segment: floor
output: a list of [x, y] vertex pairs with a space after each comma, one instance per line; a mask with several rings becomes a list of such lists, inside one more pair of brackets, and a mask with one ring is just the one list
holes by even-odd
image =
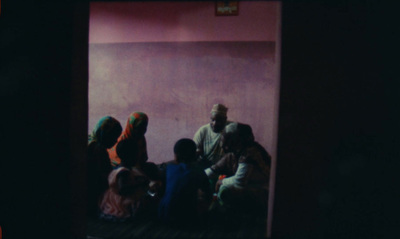
[[154, 220], [149, 219], [126, 222], [122, 223], [108, 222], [97, 219], [88, 219], [87, 232], [87, 239], [110, 239], [153, 238], [161, 239], [166, 238], [195, 238], [199, 239], [230, 238], [244, 238], [249, 239], [266, 238], [266, 218], [256, 218], [249, 216], [246, 217], [242, 216], [239, 221], [237, 218], [215, 219], [208, 220], [202, 225], [182, 228], [171, 227]]

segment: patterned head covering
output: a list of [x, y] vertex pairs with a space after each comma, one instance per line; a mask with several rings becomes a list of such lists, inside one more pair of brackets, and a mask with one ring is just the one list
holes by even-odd
[[221, 104], [215, 104], [215, 106], [214, 104], [210, 113], [212, 114], [216, 114], [226, 117], [227, 115], [228, 108], [225, 106]]
[[131, 113], [127, 121], [127, 123], [125, 129], [122, 134], [119, 140], [132, 138], [134, 135], [139, 134], [143, 135], [146, 131], [148, 123], [148, 117], [145, 113], [141, 112], [135, 112]]
[[225, 127], [224, 132], [225, 135], [228, 134], [232, 135], [230, 136], [232, 137], [240, 139], [244, 144], [245, 146], [250, 145], [255, 141], [254, 135], [252, 131], [252, 129], [250, 125], [241, 123], [233, 122]]
[[260, 155], [260, 157], [252, 157], [251, 159], [260, 169], [265, 175], [269, 177], [270, 169], [270, 156], [266, 150], [258, 143], [256, 142], [250, 125], [246, 124], [239, 123], [237, 126], [235, 134], [242, 140], [244, 146], [248, 152], [247, 153], [251, 151], [258, 151]]
[[109, 148], [113, 146], [113, 145], [117, 140], [122, 131], [122, 129], [121, 125], [118, 120], [110, 116], [106, 116], [101, 118], [95, 126], [89, 138], [89, 143], [95, 141], [105, 148]]
[[119, 157], [116, 152], [116, 147], [119, 142], [126, 139], [133, 139], [137, 140], [139, 157], [139, 162], [146, 162], [148, 158], [147, 151], [147, 144], [144, 135], [147, 129], [148, 121], [148, 117], [145, 113], [141, 112], [133, 112], [129, 116], [124, 130], [121, 135], [118, 139], [118, 141], [111, 149], [107, 150], [109, 155], [110, 160], [113, 167], [115, 167], [119, 165], [121, 161]]
[[237, 122], [233, 122], [229, 124], [224, 128], [224, 132], [227, 134], [228, 133], [232, 133], [232, 134], [236, 132], [237, 132], [238, 124]]

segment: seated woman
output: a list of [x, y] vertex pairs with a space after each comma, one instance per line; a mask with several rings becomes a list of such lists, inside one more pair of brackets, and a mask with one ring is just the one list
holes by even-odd
[[138, 160], [137, 142], [132, 139], [120, 141], [117, 146], [116, 151], [121, 161], [120, 166], [113, 170], [108, 177], [109, 187], [105, 193], [100, 204], [100, 209], [101, 211], [100, 218], [113, 221], [125, 221], [129, 219], [133, 219], [137, 214], [142, 205], [143, 201], [147, 192], [149, 182], [146, 176], [139, 171], [134, 166]]
[[151, 180], [150, 185], [153, 189], [153, 191], [157, 191], [161, 186], [161, 180], [162, 176], [157, 166], [153, 163], [147, 162], [148, 158], [147, 149], [146, 139], [144, 135], [146, 134], [149, 118], [145, 113], [141, 112], [134, 112], [130, 114], [125, 127], [116, 144], [112, 148], [108, 149], [109, 158], [110, 158], [112, 166], [115, 168], [120, 164], [121, 160], [116, 152], [116, 148], [118, 144], [121, 140], [128, 139], [132, 139], [137, 142], [138, 156], [137, 163], [133, 166], [147, 176]]
[[121, 124], [114, 118], [110, 116], [105, 116], [100, 119], [94, 128], [93, 131], [89, 137], [89, 141], [87, 155], [87, 177], [88, 199], [88, 216], [94, 216], [98, 211], [98, 205], [100, 197], [108, 187], [108, 176], [112, 169], [108, 156], [107, 149], [112, 147], [115, 143], [122, 130]]
[[146, 140], [144, 136], [147, 130], [148, 122], [148, 117], [145, 113], [141, 112], [134, 112], [130, 114], [128, 119], [124, 130], [118, 139], [117, 143], [113, 147], [108, 150], [110, 160], [113, 167], [117, 167], [120, 164], [121, 160], [116, 152], [116, 148], [119, 141], [126, 139], [134, 139], [137, 143], [138, 153], [139, 155], [138, 164], [142, 164], [148, 160]]
[[205, 170], [208, 177], [215, 177], [215, 175], [226, 175], [226, 177], [218, 180], [215, 188], [220, 204], [228, 208], [242, 209], [247, 211], [250, 210], [253, 212], [263, 212], [266, 216], [269, 183], [270, 167], [271, 159], [268, 153], [261, 145], [254, 141], [254, 137], [250, 126], [245, 124], [235, 123], [227, 127], [221, 138], [222, 146], [226, 154], [220, 161]]

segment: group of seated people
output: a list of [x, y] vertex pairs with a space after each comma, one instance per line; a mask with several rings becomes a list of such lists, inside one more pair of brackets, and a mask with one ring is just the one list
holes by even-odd
[[89, 215], [112, 221], [127, 221], [135, 218], [148, 217], [154, 218], [166, 223], [176, 225], [189, 224], [205, 218], [213, 212], [229, 212], [245, 211], [266, 212], [267, 204], [271, 158], [267, 151], [255, 140], [251, 127], [246, 124], [227, 121], [227, 108], [221, 104], [215, 104], [211, 111], [210, 123], [203, 126], [195, 133], [193, 139], [186, 138], [178, 139], [173, 148], [174, 160], [158, 164], [148, 162], [147, 149], [145, 135], [148, 124], [148, 116], [142, 112], [134, 112], [129, 116], [124, 130], [119, 122], [111, 116], [107, 116], [100, 119], [89, 137], [87, 169], [88, 189], [88, 211]]

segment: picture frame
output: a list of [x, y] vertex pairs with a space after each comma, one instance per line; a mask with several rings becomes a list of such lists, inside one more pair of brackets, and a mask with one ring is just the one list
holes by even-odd
[[239, 1], [216, 1], [215, 10], [215, 15], [218, 16], [238, 16], [239, 12]]

